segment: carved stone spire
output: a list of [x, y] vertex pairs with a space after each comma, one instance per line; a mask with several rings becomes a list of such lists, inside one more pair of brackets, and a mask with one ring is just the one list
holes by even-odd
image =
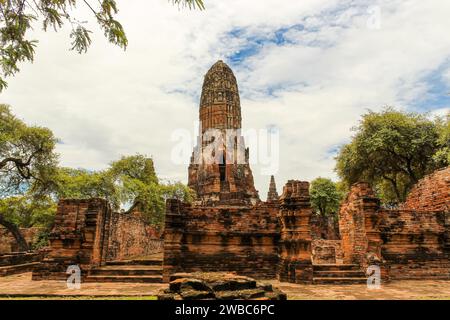
[[205, 205], [227, 204], [236, 205], [249, 205], [257, 203], [259, 199], [258, 193], [255, 188], [252, 172], [249, 163], [249, 149], [245, 147], [244, 139], [241, 133], [241, 109], [237, 81], [230, 67], [220, 60], [209, 69], [204, 78], [200, 102], [199, 115], [201, 130], [199, 134], [198, 142], [191, 157], [191, 162], [189, 167], [188, 186], [196, 192], [198, 201]]
[[275, 180], [273, 175], [271, 175], [269, 190], [267, 196], [267, 202], [274, 202], [279, 200], [279, 197], [277, 192]]
[[200, 102], [200, 109], [199, 116], [203, 132], [210, 128], [217, 129], [241, 129], [241, 109], [237, 81], [230, 67], [221, 60], [219, 60], [209, 69], [204, 78]]

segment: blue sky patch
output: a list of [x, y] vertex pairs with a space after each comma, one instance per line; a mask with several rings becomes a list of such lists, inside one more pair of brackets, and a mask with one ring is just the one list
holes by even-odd
[[412, 103], [413, 109], [420, 112], [426, 112], [447, 107], [450, 107], [450, 87], [448, 82], [443, 78], [443, 74], [450, 68], [450, 61], [448, 61], [435, 70], [429, 73], [422, 81], [426, 83], [428, 87], [427, 94], [421, 99], [417, 101]]
[[229, 39], [238, 38], [244, 41], [245, 45], [240, 48], [235, 52], [228, 56], [228, 60], [233, 67], [245, 61], [249, 57], [258, 54], [263, 47], [267, 45], [274, 45], [281, 46], [294, 43], [286, 37], [286, 33], [292, 30], [300, 31], [305, 29], [302, 24], [297, 24], [286, 27], [282, 27], [263, 35], [261, 34], [249, 34], [248, 29], [246, 28], [235, 28], [225, 34], [225, 38]]

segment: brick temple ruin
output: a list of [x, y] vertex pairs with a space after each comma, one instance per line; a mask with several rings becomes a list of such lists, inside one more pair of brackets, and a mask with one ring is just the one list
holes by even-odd
[[[128, 281], [167, 282], [172, 274], [179, 272], [214, 271], [230, 271], [260, 279], [278, 279], [285, 282], [302, 283], [353, 283], [366, 282], [366, 270], [369, 265], [379, 265], [383, 279], [450, 279], [450, 167], [439, 170], [423, 178], [413, 189], [400, 209], [390, 210], [383, 208], [368, 183], [356, 183], [340, 206], [338, 222], [322, 221], [313, 215], [309, 195], [309, 182], [290, 180], [284, 185], [279, 196], [272, 176], [266, 201], [261, 201], [254, 185], [253, 176], [249, 163], [249, 151], [241, 134], [241, 109], [237, 81], [231, 69], [223, 61], [217, 61], [205, 75], [200, 103], [199, 118], [202, 124], [197, 145], [193, 151], [188, 171], [188, 184], [197, 194], [196, 200], [190, 204], [174, 199], [167, 200], [164, 232], [161, 238], [142, 220], [139, 212], [113, 213], [107, 202], [101, 199], [73, 200], [60, 200], [54, 228], [50, 240], [50, 250], [34, 270], [33, 279], [65, 279], [67, 266], [75, 264], [80, 266], [87, 281]], [[217, 134], [233, 129], [232, 144], [218, 140], [207, 134], [212, 128]], [[210, 144], [216, 145], [211, 154]]]

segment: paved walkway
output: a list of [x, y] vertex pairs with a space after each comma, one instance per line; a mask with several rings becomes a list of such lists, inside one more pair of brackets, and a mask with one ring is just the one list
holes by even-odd
[[441, 299], [450, 300], [450, 281], [442, 280], [399, 280], [382, 285], [380, 289], [372, 290], [368, 289], [366, 284], [340, 285], [305, 285], [286, 283], [281, 283], [277, 281], [270, 281], [273, 285], [278, 287], [288, 295], [288, 299], [295, 300], [365, 300], [373, 300], [377, 299], [388, 300], [394, 300], [399, 299], [403, 300], [418, 299]]
[[[288, 299], [314, 299], [345, 299], [349, 300], [358, 299], [445, 299], [450, 300], [450, 281], [438, 280], [408, 281], [404, 280], [402, 281], [396, 281], [383, 285], [381, 289], [377, 290], [371, 290], [367, 289], [366, 285], [304, 285], [285, 283], [281, 283], [277, 281], [270, 282], [288, 294]], [[80, 290], [68, 289], [64, 281], [31, 281], [31, 273], [24, 273], [22, 274], [0, 277], [0, 297], [15, 296], [32, 296], [36, 297], [43, 296], [99, 296], [108, 297], [131, 296], [135, 297], [144, 296], [154, 296], [160, 289], [168, 287], [166, 284], [126, 283], [84, 283]]]
[[42, 281], [32, 281], [31, 278], [32, 272], [0, 277], [0, 297], [11, 296], [151, 296], [156, 295], [159, 290], [167, 287], [167, 284], [143, 283], [122, 283], [118, 282], [102, 283], [81, 283], [81, 289], [68, 289], [65, 281], [48, 280]]

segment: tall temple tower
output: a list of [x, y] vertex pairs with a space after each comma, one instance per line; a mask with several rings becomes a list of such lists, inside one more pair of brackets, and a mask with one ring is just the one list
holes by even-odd
[[259, 197], [254, 185], [253, 176], [249, 164], [249, 149], [245, 147], [244, 140], [241, 134], [241, 111], [239, 93], [236, 79], [230, 67], [219, 59], [209, 70], [205, 75], [201, 94], [199, 115], [200, 125], [199, 136], [190, 161], [188, 183], [189, 187], [196, 192], [198, 201], [205, 205], [225, 204], [230, 205], [251, 205], [259, 201]]

